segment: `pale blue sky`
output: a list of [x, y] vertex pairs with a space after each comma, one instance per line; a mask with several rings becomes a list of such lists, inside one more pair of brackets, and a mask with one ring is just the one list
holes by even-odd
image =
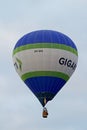
[[[87, 79], [87, 42], [86, 44], [87, 38], [87, 0], [20, 0], [16, 1], [8, 0], [0, 1], [0, 43], [1, 47], [0, 52], [0, 105], [0, 130], [57, 130], [87, 130], [87, 87], [86, 83]], [[78, 66], [75, 72], [71, 78], [61, 91], [57, 94], [53, 101], [50, 102], [46, 105], [49, 111], [49, 115], [47, 119], [43, 119], [41, 113], [42, 115], [42, 107], [39, 102], [31, 92], [21, 80], [15, 71], [12, 60], [12, 51], [18, 39], [25, 34], [34, 30], [38, 30], [40, 29], [50, 29], [62, 32], [69, 36], [73, 40], [77, 46], [79, 54]]]

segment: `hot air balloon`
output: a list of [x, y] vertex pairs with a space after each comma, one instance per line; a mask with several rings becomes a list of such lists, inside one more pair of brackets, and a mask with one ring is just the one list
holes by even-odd
[[50, 30], [38, 30], [29, 33], [20, 38], [16, 44], [13, 50], [13, 60], [14, 66], [18, 74], [24, 82], [33, 93], [38, 99], [42, 105], [44, 109], [43, 112], [43, 117], [47, 117], [48, 113], [46, 108], [45, 107], [46, 104], [55, 97], [55, 96], [61, 89], [69, 79], [75, 70], [77, 65], [78, 57], [78, 52], [76, 46], [72, 40], [69, 37], [62, 33], [56, 31]]

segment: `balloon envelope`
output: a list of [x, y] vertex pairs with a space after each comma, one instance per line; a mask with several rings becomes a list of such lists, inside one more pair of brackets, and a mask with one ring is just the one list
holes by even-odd
[[[15, 68], [17, 72], [21, 78], [29, 88], [39, 100], [43, 107], [50, 99], [51, 101], [54, 97], [64, 85], [68, 80], [75, 70], [76, 66], [77, 66], [78, 54], [77, 49], [73, 41], [67, 36], [59, 32], [50, 30], [38, 30], [40, 31], [35, 31], [27, 34], [25, 35], [20, 39], [19, 40], [15, 46], [13, 52], [13, 60]], [[46, 103], [44, 103], [44, 99], [46, 99]]]

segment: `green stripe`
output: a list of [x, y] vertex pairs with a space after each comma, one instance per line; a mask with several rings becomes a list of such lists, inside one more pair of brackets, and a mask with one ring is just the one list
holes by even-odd
[[68, 75], [61, 72], [49, 71], [33, 71], [35, 72], [30, 72], [22, 75], [21, 78], [23, 81], [24, 81], [29, 78], [41, 76], [46, 76], [57, 77], [65, 80], [66, 82], [69, 78], [69, 76]]
[[19, 47], [15, 49], [14, 48], [13, 55], [21, 51], [30, 49], [43, 48], [48, 48], [61, 49], [69, 51], [75, 54], [75, 55], [79, 55], [78, 54], [77, 50], [69, 46], [62, 44], [51, 43], [51, 44], [48, 43], [44, 43], [40, 44], [42, 43], [39, 43], [35, 44], [29, 44], [22, 46]]

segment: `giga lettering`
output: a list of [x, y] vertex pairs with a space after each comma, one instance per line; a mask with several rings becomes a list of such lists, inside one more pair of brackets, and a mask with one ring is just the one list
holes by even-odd
[[59, 64], [62, 65], [66, 66], [73, 69], [74, 71], [76, 67], [76, 62], [75, 64], [72, 60], [62, 57], [59, 59]]

